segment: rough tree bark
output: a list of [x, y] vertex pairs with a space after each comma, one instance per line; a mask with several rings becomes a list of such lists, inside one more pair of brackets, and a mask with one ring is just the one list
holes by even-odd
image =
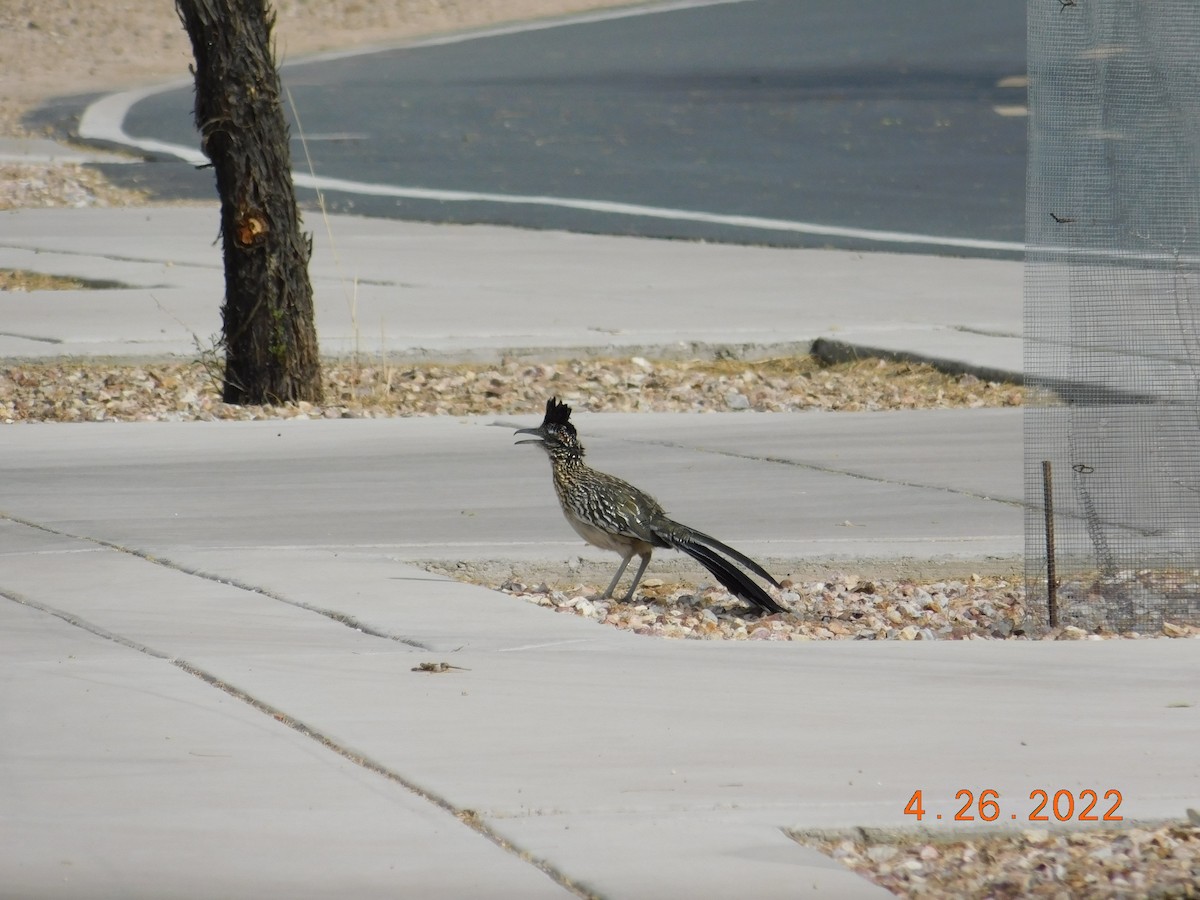
[[214, 167], [220, 200], [226, 293], [222, 310], [225, 355], [224, 398], [227, 403], [250, 404], [321, 400], [321, 382], [311, 283], [307, 271], [312, 239], [302, 233], [292, 178], [288, 130], [281, 101], [281, 84], [269, 41], [275, 18], [265, 0], [175, 0], [175, 5], [193, 46], [196, 93], [195, 120], [202, 137], [202, 148]]

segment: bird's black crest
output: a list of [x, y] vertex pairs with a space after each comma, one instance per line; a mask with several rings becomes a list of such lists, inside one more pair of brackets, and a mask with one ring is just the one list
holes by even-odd
[[573, 434], [575, 431], [574, 426], [570, 423], [571, 407], [553, 397], [547, 401], [543, 426], [555, 425], [561, 428], [568, 428]]

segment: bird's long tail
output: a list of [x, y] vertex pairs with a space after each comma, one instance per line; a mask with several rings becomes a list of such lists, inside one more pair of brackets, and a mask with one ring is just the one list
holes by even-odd
[[736, 596], [760, 609], [766, 614], [790, 612], [742, 571], [729, 561], [735, 561], [768, 581], [774, 586], [779, 587], [778, 582], [758, 563], [736, 550], [710, 536], [675, 522], [667, 520], [666, 527], [655, 529], [656, 534], [671, 547], [687, 554], [701, 564], [728, 590]]

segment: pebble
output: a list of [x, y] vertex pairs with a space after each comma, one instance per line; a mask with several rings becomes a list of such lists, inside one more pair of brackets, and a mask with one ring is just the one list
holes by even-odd
[[47, 208], [99, 208], [128, 205], [130, 200], [137, 201], [141, 196], [115, 188], [97, 171], [80, 165], [55, 163], [51, 164], [0, 164], [0, 209]]
[[1066, 832], [1031, 829], [1018, 833], [973, 834], [970, 839], [947, 837], [931, 845], [928, 836], [895, 834], [876, 842], [861, 836], [817, 838], [793, 833], [793, 839], [816, 848], [838, 862], [901, 897], [931, 900], [957, 900], [964, 897], [999, 897], [1094, 898], [1120, 900], [1137, 897], [1190, 898], [1200, 897], [1200, 827], [1187, 823], [1170, 823], [1151, 829], [1092, 829]]
[[876, 863], [883, 863], [889, 861], [899, 854], [899, 849], [895, 846], [884, 844], [880, 844], [869, 847], [866, 852], [867, 858]]
[[[1145, 638], [1137, 632], [1122, 633], [1101, 627], [1090, 630], [1071, 625], [1051, 629], [1026, 607], [1024, 585], [996, 577], [976, 577], [970, 581], [939, 585], [940, 611], [907, 600], [925, 589], [912, 581], [877, 579], [870, 594], [854, 591], [858, 579], [843, 578], [807, 583], [793, 583], [778, 595], [793, 613], [762, 618], [729, 593], [713, 587], [701, 592], [694, 585], [650, 579], [643, 583], [634, 604], [611, 600], [596, 604], [600, 586], [580, 584], [554, 588], [546, 583], [530, 587], [516, 580], [490, 586], [541, 605], [549, 605], [635, 632], [682, 639], [773, 640], [1060, 640]], [[1181, 623], [1154, 633], [1163, 639], [1200, 639], [1200, 624]]]
[[[789, 412], [815, 409], [852, 411], [945, 408], [966, 405], [1014, 406], [1024, 399], [1018, 386], [981, 382], [964, 388], [956, 378], [922, 365], [869, 360], [824, 367], [810, 357], [749, 361], [663, 360], [652, 362], [639, 358], [570, 360], [550, 366], [509, 359], [489, 366], [328, 361], [323, 365], [324, 403], [232, 406], [221, 401], [220, 361], [158, 362], [135, 366], [61, 360], [0, 365], [0, 418], [18, 422], [63, 421], [191, 421], [308, 418], [370, 418], [415, 415], [539, 415], [547, 399], [556, 393], [587, 412], [616, 411], [706, 412], [724, 409]], [[736, 385], [753, 383], [753, 391], [736, 390]], [[926, 593], [917, 604], [938, 602]], [[19, 282], [6, 289], [22, 290]]]

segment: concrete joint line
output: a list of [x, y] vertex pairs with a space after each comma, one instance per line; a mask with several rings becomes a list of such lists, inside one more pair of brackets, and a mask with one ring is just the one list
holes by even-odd
[[174, 662], [170, 656], [126, 637], [107, 630], [87, 620], [68, 612], [34, 600], [11, 590], [0, 588], [0, 597], [58, 618], [70, 625], [102, 638], [151, 657]]
[[400, 786], [424, 800], [449, 813], [462, 823], [503, 850], [535, 868], [578, 897], [596, 900], [597, 895], [581, 887], [550, 863], [517, 846], [485, 822], [476, 811], [456, 805], [447, 799], [374, 760], [353, 750], [283, 711], [260, 700], [211, 673], [192, 665], [185, 660], [171, 659], [172, 664], [212, 686], [240, 700], [360, 767]]
[[578, 885], [553, 865], [514, 844], [489, 825], [473, 810], [457, 806], [444, 797], [374, 760], [352, 749], [276, 707], [246, 692], [216, 675], [191, 663], [109, 631], [82, 618], [0, 587], [0, 597], [58, 618], [72, 626], [145, 655], [168, 662], [182, 671], [239, 700], [361, 768], [380, 776], [452, 815], [456, 819], [503, 850], [535, 868], [576, 896], [593, 900], [599, 895]]
[[[222, 271], [223, 264], [219, 258], [213, 263], [178, 261], [168, 261], [161, 259], [77, 250], [62, 248], [51, 249], [19, 243], [0, 243], [0, 249], [44, 255], [68, 257], [80, 257], [103, 260], [108, 262], [127, 263], [161, 267], [168, 264], [175, 269], [191, 268], [207, 271]], [[100, 281], [99, 284], [111, 287], [135, 290], [144, 287], [137, 285], [123, 285], [119, 283]]]
[[828, 474], [850, 477], [876, 483], [906, 487], [924, 490], [932, 490], [1015, 507], [1024, 509], [1027, 505], [1024, 501], [1005, 499], [952, 487], [886, 478], [839, 468], [800, 461], [681, 444], [669, 441], [655, 440], [631, 440], [631, 442], [667, 447], [674, 449], [687, 450], [755, 462], [764, 462]]
[[43, 343], [54, 344], [61, 344], [65, 342], [61, 339], [50, 337], [24, 334], [12, 332], [0, 331], [0, 337], [6, 337]]
[[239, 580], [193, 569], [135, 548], [128, 547], [96, 537], [75, 534], [0, 512], [0, 518], [27, 527], [57, 536], [93, 544], [102, 548], [125, 554], [184, 575], [201, 579], [265, 597], [278, 602], [320, 615], [365, 635], [397, 642], [421, 650], [432, 651], [430, 647], [418, 641], [373, 628], [347, 613], [291, 599], [269, 589], [245, 583]]

